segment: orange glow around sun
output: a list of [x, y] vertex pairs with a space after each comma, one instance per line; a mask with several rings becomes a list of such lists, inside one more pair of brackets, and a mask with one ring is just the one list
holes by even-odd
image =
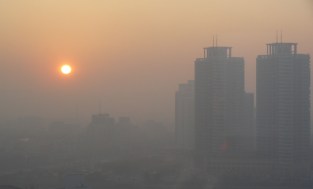
[[72, 67], [70, 65], [66, 64], [62, 65], [60, 69], [61, 73], [65, 75], [69, 75], [72, 71]]

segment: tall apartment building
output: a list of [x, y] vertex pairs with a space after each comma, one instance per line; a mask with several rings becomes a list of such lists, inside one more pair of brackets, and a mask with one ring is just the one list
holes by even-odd
[[271, 163], [274, 169], [278, 171], [280, 176], [294, 177], [296, 175], [301, 177], [305, 175], [309, 168], [309, 164], [310, 126], [310, 74], [309, 55], [305, 54], [297, 54], [297, 43], [272, 43], [267, 45], [267, 55], [258, 55], [257, 60], [256, 100], [257, 114], [257, 146], [259, 153]]
[[200, 165], [210, 164], [210, 159], [219, 158], [234, 151], [238, 152], [241, 147], [242, 134], [252, 129], [252, 125], [246, 125], [247, 121], [245, 119], [246, 112], [245, 107], [252, 107], [252, 113], [253, 111], [253, 105], [244, 106], [251, 101], [245, 99], [246, 95], [244, 88], [244, 59], [241, 57], [232, 57], [231, 52], [231, 47], [220, 47], [214, 46], [212, 47], [204, 48], [204, 57], [196, 59], [195, 64], [195, 140], [196, 162]]
[[175, 95], [175, 124], [176, 144], [177, 148], [183, 150], [193, 150], [194, 148], [194, 82], [195, 81], [191, 80], [187, 82], [189, 83], [180, 84], [178, 90]]

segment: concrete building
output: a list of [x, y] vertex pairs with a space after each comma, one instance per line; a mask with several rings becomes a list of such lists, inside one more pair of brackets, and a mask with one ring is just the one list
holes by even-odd
[[[252, 129], [253, 125], [248, 125], [245, 117], [247, 107], [251, 107], [246, 99], [246, 94], [244, 88], [244, 59], [241, 57], [232, 57], [231, 52], [231, 47], [220, 47], [214, 46], [212, 47], [204, 48], [204, 57], [196, 59], [195, 64], [195, 139], [196, 163], [203, 167], [206, 163], [208, 166], [213, 159], [224, 157], [234, 153], [239, 153], [248, 141], [244, 142], [243, 134], [252, 133]], [[251, 112], [253, 112], [253, 106]]]
[[309, 55], [305, 54], [297, 54], [297, 43], [272, 43], [267, 45], [267, 55], [258, 55], [257, 60], [256, 100], [257, 111], [257, 147], [260, 154], [269, 161], [281, 177], [287, 177], [292, 178], [305, 176], [309, 168], [310, 122], [310, 74]]
[[192, 150], [194, 147], [194, 81], [191, 80], [187, 82], [189, 83], [181, 84], [180, 83], [179, 88], [175, 95], [175, 124], [176, 144], [177, 148], [183, 150]]

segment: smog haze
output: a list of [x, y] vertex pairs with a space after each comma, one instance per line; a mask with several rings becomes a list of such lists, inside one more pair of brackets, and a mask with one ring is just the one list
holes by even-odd
[[[48, 0], [20, 1], [1, 0], [0, 5], [0, 63], [1, 115], [3, 119], [31, 116], [38, 116], [53, 120], [75, 120], [78, 116], [80, 121], [88, 121], [91, 114], [98, 112], [100, 103], [102, 111], [118, 116], [129, 116], [138, 121], [156, 119], [169, 123], [174, 123], [174, 94], [178, 84], [193, 78], [194, 74], [193, 68], [195, 59], [203, 56], [203, 47], [212, 46], [212, 36], [218, 36], [218, 45], [233, 47], [233, 55], [245, 57], [245, 78], [247, 91], [255, 92], [255, 59], [257, 55], [266, 53], [265, 44], [276, 41], [276, 33], [282, 32], [284, 42], [298, 42], [301, 52], [312, 54], [313, 12], [313, 3], [308, 0], [265, 0], [261, 1], [241, 0], [234, 1], [220, 0], [205, 0], [188, 1], [184, 0], [162, 1], [153, 0], [149, 1], [140, 0], [132, 1], [121, 0], [115, 1], [89, 1], [79, 0], [57, 1]], [[63, 62], [71, 63], [74, 70], [70, 77], [65, 78], [59, 74], [58, 69]]]

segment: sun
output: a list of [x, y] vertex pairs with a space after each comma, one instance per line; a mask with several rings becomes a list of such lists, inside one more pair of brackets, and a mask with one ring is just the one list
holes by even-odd
[[72, 71], [72, 69], [70, 65], [66, 64], [65, 64], [61, 66], [60, 70], [62, 74], [67, 75], [71, 73]]

